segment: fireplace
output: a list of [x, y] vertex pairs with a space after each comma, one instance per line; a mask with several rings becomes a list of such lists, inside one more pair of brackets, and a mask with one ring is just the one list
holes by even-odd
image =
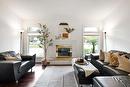
[[62, 57], [60, 58], [65, 57], [72, 57], [72, 46], [64, 45], [56, 45], [56, 57]]

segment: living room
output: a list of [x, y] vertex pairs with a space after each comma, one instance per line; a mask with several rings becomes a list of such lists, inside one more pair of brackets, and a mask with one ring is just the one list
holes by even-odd
[[[67, 73], [73, 68], [70, 61], [74, 58], [81, 58], [85, 57], [86, 53], [84, 53], [84, 34], [86, 34], [85, 29], [91, 28], [91, 30], [86, 33], [91, 35], [88, 36], [98, 36], [98, 45], [95, 49], [97, 54], [99, 54], [100, 50], [107, 51], [116, 50], [125, 52], [129, 53], [130, 51], [129, 44], [130, 42], [128, 38], [130, 29], [129, 31], [130, 24], [129, 26], [130, 17], [129, 19], [130, 9], [129, 0], [106, 0], [108, 1], [100, 0], [82, 0], [84, 1], [78, 0], [69, 0], [68, 2], [65, 0], [49, 1], [51, 0], [1, 0], [0, 3], [0, 40], [1, 40], [0, 47], [0, 53], [8, 51], [15, 51], [16, 55], [18, 53], [22, 55], [26, 55], [28, 54], [32, 56], [27, 57], [28, 59], [32, 58], [33, 60], [29, 61], [27, 66], [30, 66], [27, 69], [21, 68], [21, 70], [26, 71], [19, 74], [16, 80], [16, 83], [12, 82], [9, 84], [8, 82], [0, 84], [1, 87], [22, 87], [22, 81], [25, 85], [23, 87], [42, 87], [40, 86], [47, 87], [59, 87], [55, 85], [51, 85], [45, 86], [47, 82], [44, 84], [38, 85], [39, 82], [45, 83], [40, 81], [40, 77], [47, 77], [50, 81], [50, 77], [53, 77], [53, 75], [45, 73], [46, 76], [42, 75], [46, 72], [51, 73], [51, 70], [56, 71], [60, 75]], [[48, 59], [50, 64], [44, 69], [42, 69], [42, 65], [41, 63], [44, 56], [45, 55], [42, 48], [35, 49], [31, 48], [33, 43], [33, 45], [37, 45], [32, 42], [37, 40], [37, 34], [33, 33], [29, 30], [35, 31], [39, 27], [38, 23], [46, 25], [50, 32], [50, 36], [53, 40], [53, 45], [48, 47], [47, 56], [47, 61]], [[72, 52], [69, 56], [71, 58], [63, 58], [57, 57], [57, 47], [60, 46], [65, 47]], [[63, 87], [75, 87], [78, 85], [73, 85], [73, 80], [71, 84], [67, 82], [68, 85], [60, 86]], [[72, 33], [67, 33], [67, 37], [64, 27], [65, 29], [66, 27], [74, 31], [70, 32]], [[29, 77], [27, 76], [33, 76], [32, 81], [26, 81]], [[67, 76], [63, 78], [68, 79], [77, 80], [74, 78], [72, 79], [69, 73], [70, 77]], [[91, 87], [92, 85], [84, 84], [80, 86], [87, 87]], [[25, 56], [21, 56], [26, 64], [27, 62]], [[20, 62], [13, 62], [13, 65], [20, 65]], [[96, 28], [97, 30], [93, 32], [92, 27]], [[66, 56], [63, 52], [62, 54], [66, 57]], [[67, 72], [63, 72], [64, 69]], [[36, 80], [34, 77], [36, 74]], [[61, 77], [61, 81], [64, 80]], [[27, 85], [31, 83], [31, 86]], [[45, 81], [46, 79], [41, 78]], [[124, 85], [120, 87], [125, 87]], [[35, 60], [35, 65], [34, 62], [34, 58]], [[29, 73], [27, 72], [29, 69]], [[0, 73], [2, 75], [4, 73]], [[107, 87], [106, 85], [103, 87]], [[12, 78], [14, 77], [9, 77]]]

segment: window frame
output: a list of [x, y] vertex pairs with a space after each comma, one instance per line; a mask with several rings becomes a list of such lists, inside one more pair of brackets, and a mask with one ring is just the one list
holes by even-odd
[[[98, 36], [98, 52], [99, 54], [100, 44], [100, 33], [98, 28], [96, 27], [94, 28], [97, 28], [97, 32], [91, 32], [93, 31], [88, 32], [90, 31], [87, 32], [83, 30], [87, 27], [84, 27], [83, 28], [82, 41], [82, 56], [85, 56], [84, 51], [84, 38], [83, 37], [86, 36]], [[88, 27], [90, 26], [86, 26]], [[91, 25], [90, 27], [92, 27]]]
[[[27, 29], [27, 54], [29, 54], [29, 39], [32, 35], [32, 37], [42, 35], [40, 33], [36, 32], [29, 32], [30, 29], [34, 27], [28, 27], [30, 28]], [[43, 51], [43, 56], [37, 56], [37, 58], [42, 58], [44, 56], [44, 52]], [[38, 27], [35, 27], [36, 28], [38, 29]]]

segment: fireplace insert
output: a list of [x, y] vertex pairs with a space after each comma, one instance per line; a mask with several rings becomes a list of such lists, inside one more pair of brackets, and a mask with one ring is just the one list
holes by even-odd
[[70, 46], [60, 46], [62, 45], [58, 46], [60, 45], [56, 46], [57, 51], [56, 49], [57, 57], [72, 57], [72, 47]]

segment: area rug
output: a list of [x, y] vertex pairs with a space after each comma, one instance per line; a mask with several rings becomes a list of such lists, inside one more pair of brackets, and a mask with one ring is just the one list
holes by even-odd
[[[34, 86], [35, 87], [78, 87], [77, 83], [74, 77], [74, 72], [72, 66], [48, 66], [43, 73]], [[89, 86], [82, 86], [85, 87], [91, 87]]]
[[66, 65], [71, 66], [72, 65], [71, 61], [50, 61], [50, 64], [48, 65], [53, 66], [59, 66], [57, 65], [61, 66], [65, 66]]

